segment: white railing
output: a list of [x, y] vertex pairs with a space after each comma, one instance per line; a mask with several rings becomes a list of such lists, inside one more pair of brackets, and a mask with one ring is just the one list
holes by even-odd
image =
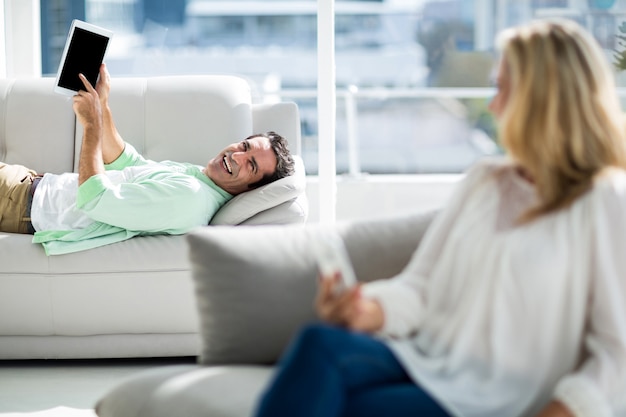
[[[495, 94], [495, 88], [359, 88], [355, 86], [350, 87], [337, 89], [336, 94], [337, 101], [343, 101], [346, 119], [347, 135], [348, 173], [354, 176], [361, 174], [361, 169], [358, 150], [359, 140], [359, 122], [358, 99], [385, 99], [412, 98], [416, 99], [425, 98], [489, 98]], [[317, 99], [317, 89], [284, 89], [277, 92], [271, 92], [272, 97], [280, 96], [282, 100]]]
[[[357, 176], [361, 173], [358, 148], [359, 142], [359, 122], [358, 99], [389, 99], [400, 98], [404, 99], [441, 98], [465, 99], [470, 98], [492, 98], [496, 92], [496, 88], [359, 88], [355, 86], [345, 88], [338, 88], [336, 92], [337, 101], [343, 101], [347, 131], [347, 147], [349, 166], [349, 174]], [[291, 100], [308, 99], [313, 100], [317, 98], [317, 89], [283, 89], [279, 91], [271, 93], [272, 97], [278, 96], [284, 100]], [[626, 88], [618, 88], [618, 94], [621, 99], [626, 100]]]

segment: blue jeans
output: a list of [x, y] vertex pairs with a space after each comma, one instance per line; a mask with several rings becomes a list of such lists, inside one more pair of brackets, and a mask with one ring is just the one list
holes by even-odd
[[379, 417], [383, 416], [404, 417], [450, 417], [423, 389], [412, 381], [389, 348], [382, 342], [367, 335], [348, 331], [344, 329], [315, 323], [304, 328], [291, 345], [280, 362], [275, 376], [260, 401], [255, 417]]

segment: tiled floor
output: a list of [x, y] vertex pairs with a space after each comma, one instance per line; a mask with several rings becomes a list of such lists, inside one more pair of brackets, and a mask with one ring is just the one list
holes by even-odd
[[[96, 401], [110, 389], [126, 377], [147, 368], [177, 364], [194, 364], [197, 358], [158, 358], [156, 359], [85, 360], [14, 361], [0, 361], [0, 417], [28, 416], [37, 417], [51, 417], [62, 416], [73, 417], [94, 416], [92, 410]], [[47, 413], [40, 413], [45, 409]]]

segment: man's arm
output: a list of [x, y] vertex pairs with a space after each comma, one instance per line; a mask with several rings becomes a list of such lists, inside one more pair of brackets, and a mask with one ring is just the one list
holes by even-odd
[[108, 102], [110, 87], [110, 76], [105, 64], [103, 63], [100, 68], [100, 75], [95, 88], [99, 96], [100, 105], [102, 110], [102, 123], [103, 129], [102, 152], [102, 158], [104, 163], [108, 164], [116, 160], [124, 150], [125, 146], [125, 142], [117, 130], [114, 121]]
[[79, 76], [86, 90], [80, 90], [73, 98], [73, 109], [84, 129], [79, 164], [79, 185], [81, 185], [91, 177], [105, 172], [104, 168], [102, 150], [103, 133], [102, 122], [102, 111], [98, 94], [82, 73]]

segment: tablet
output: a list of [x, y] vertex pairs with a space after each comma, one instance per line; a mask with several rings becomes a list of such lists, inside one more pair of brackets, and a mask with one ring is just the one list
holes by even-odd
[[102, 64], [106, 51], [111, 39], [113, 32], [103, 28], [78, 20], [73, 20], [70, 28], [61, 59], [54, 87], [54, 91], [61, 94], [70, 95], [74, 95], [80, 90], [85, 88], [82, 82], [78, 76], [79, 73], [83, 73], [92, 85], [95, 87], [99, 72], [100, 65]]

